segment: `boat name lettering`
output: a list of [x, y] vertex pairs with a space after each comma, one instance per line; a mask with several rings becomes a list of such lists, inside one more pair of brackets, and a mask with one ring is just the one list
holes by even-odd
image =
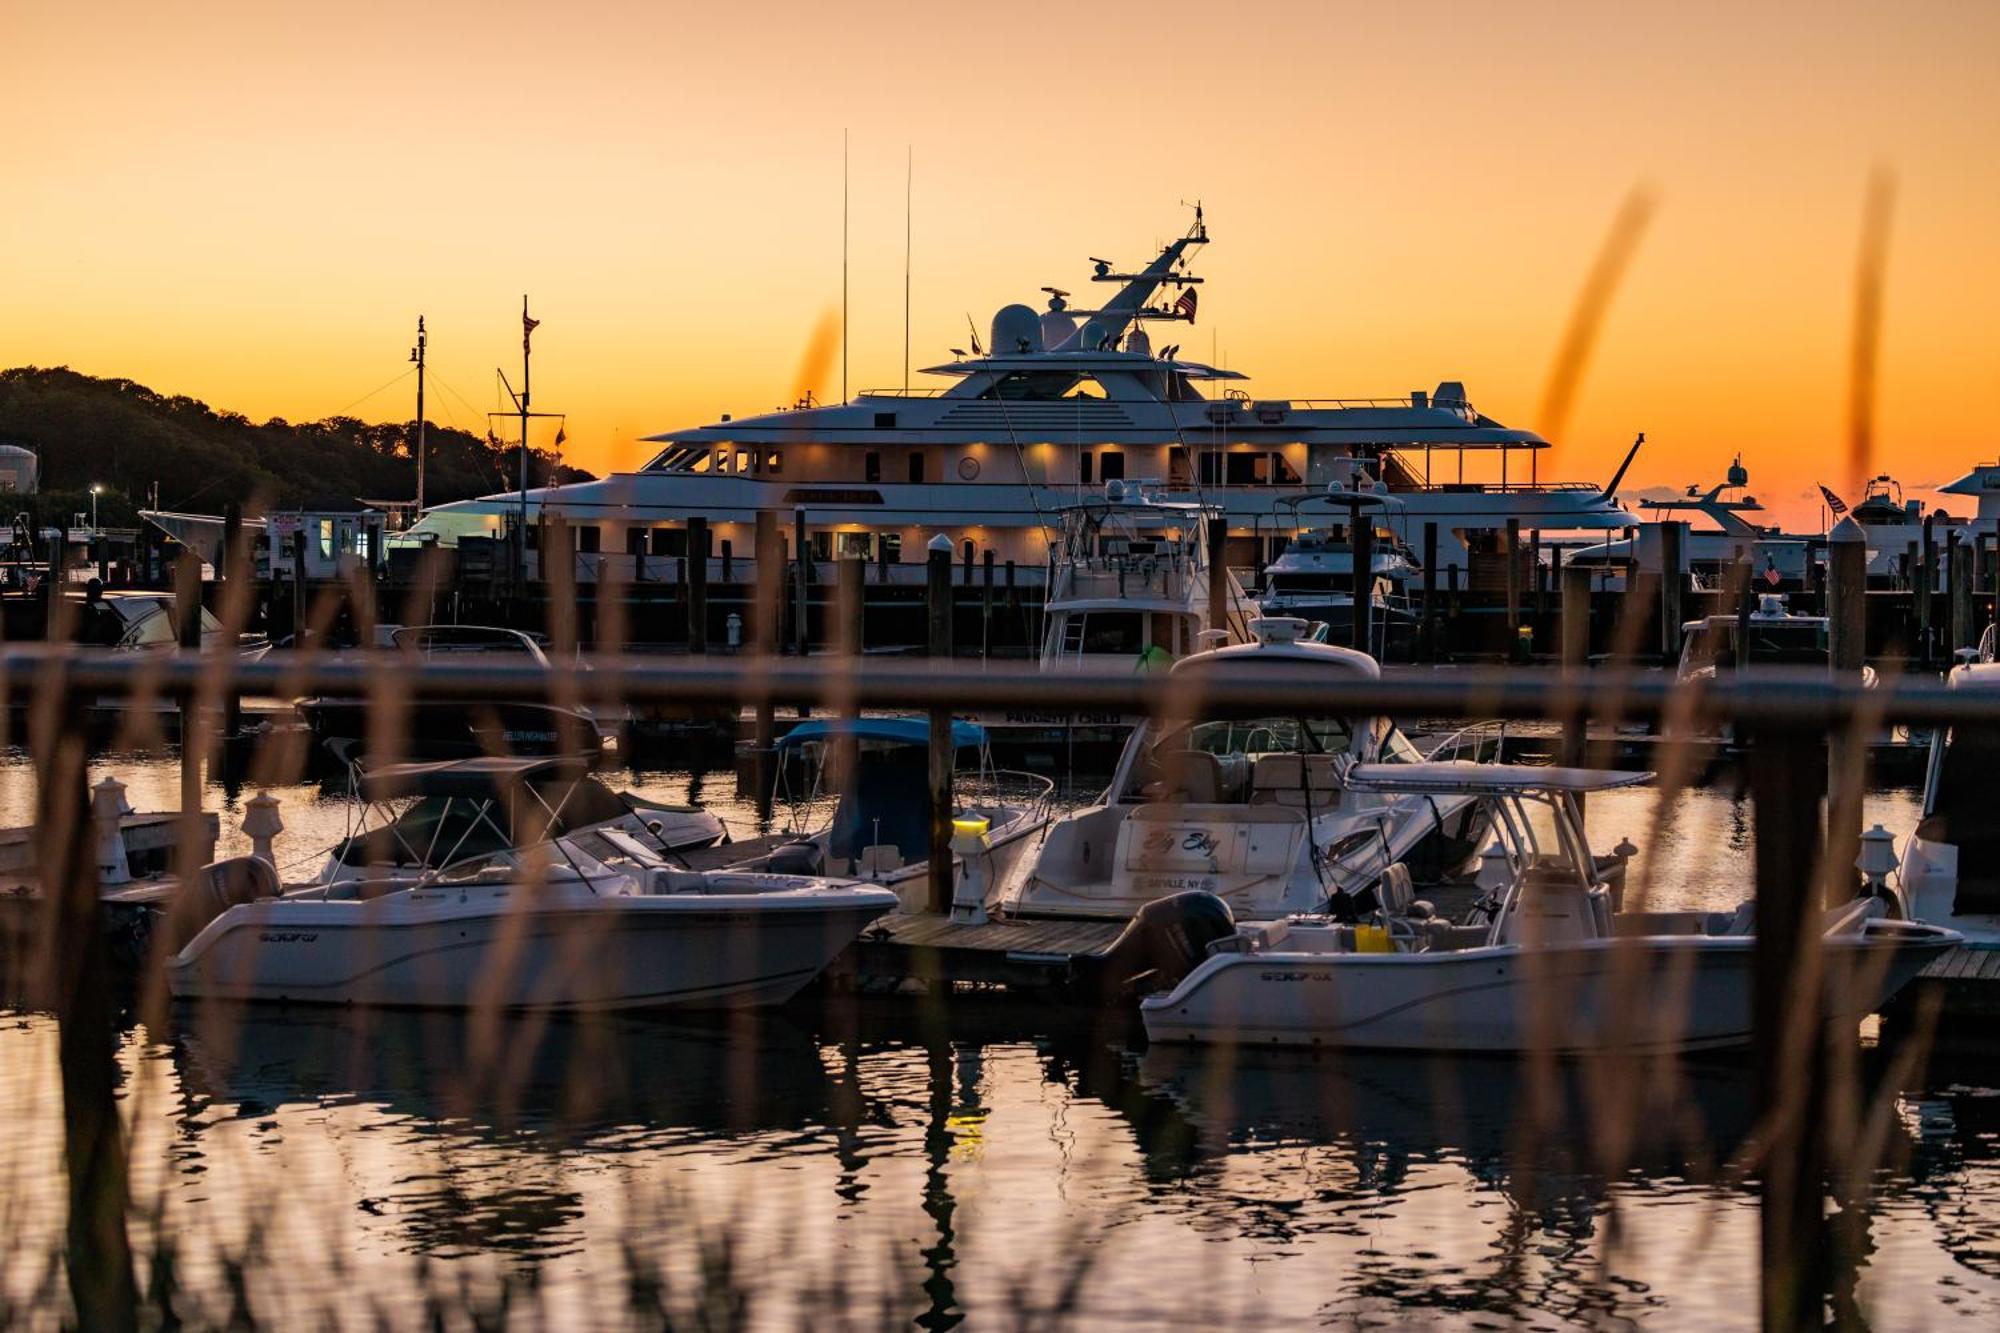
[[1142, 848], [1146, 852], [1155, 854], [1172, 850], [1177, 836], [1180, 838], [1178, 850], [1213, 855], [1219, 845], [1219, 837], [1209, 829], [1199, 828], [1184, 831], [1170, 828], [1156, 830], [1148, 834]]
[[288, 932], [272, 932], [260, 933], [258, 942], [267, 944], [290, 943], [311, 943], [317, 939], [317, 932], [286, 931]]
[[846, 504], [882, 504], [883, 500], [880, 492], [871, 490], [827, 488], [794, 488], [785, 492], [781, 503]]
[[1316, 980], [1332, 980], [1331, 974], [1326, 972], [1290, 971], [1267, 971], [1259, 973], [1259, 979], [1264, 981], [1285, 982]]

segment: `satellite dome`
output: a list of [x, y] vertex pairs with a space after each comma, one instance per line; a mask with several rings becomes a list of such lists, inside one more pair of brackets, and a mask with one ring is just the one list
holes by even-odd
[[1126, 351], [1143, 355], [1151, 355], [1152, 350], [1149, 336], [1142, 327], [1136, 327], [1126, 336], [1125, 345]]
[[1042, 317], [1030, 307], [1022, 304], [1011, 304], [1001, 308], [992, 319], [990, 351], [993, 355], [1016, 355], [1040, 352], [1044, 347], [1042, 332]]
[[1075, 337], [1077, 326], [1073, 317], [1061, 311], [1052, 309], [1042, 313], [1040, 317], [1041, 343], [1045, 350], [1060, 350]]
[[1109, 329], [1100, 320], [1092, 319], [1084, 323], [1075, 351], [1092, 352], [1101, 350], [1109, 335]]

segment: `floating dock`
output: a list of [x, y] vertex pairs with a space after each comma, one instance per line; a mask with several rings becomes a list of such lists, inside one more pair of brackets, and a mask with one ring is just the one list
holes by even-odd
[[1123, 921], [1015, 919], [993, 919], [981, 924], [962, 924], [937, 914], [897, 912], [878, 921], [833, 965], [836, 978], [865, 990], [887, 990], [912, 982], [930, 986], [982, 985], [1034, 989], [1063, 989], [1092, 982], [1109, 948], [1126, 927]]

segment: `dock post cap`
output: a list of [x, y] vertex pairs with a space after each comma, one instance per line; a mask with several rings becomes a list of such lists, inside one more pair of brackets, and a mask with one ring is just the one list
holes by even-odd
[[1829, 543], [1863, 543], [1866, 539], [1862, 527], [1849, 515], [1842, 518], [1829, 532], [1828, 539]]
[[939, 552], [950, 553], [953, 549], [952, 539], [946, 534], [940, 532], [933, 537], [927, 545], [927, 550], [931, 552]]

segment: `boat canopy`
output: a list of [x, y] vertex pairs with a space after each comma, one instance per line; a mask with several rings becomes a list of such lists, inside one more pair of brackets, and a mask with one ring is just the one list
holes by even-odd
[[[865, 717], [857, 719], [814, 719], [798, 723], [775, 743], [779, 750], [811, 742], [843, 737], [925, 747], [929, 739], [928, 719], [905, 717]], [[988, 737], [983, 727], [968, 721], [954, 720], [951, 725], [953, 749], [984, 746]]]
[[1650, 782], [1656, 775], [1647, 771], [1632, 772], [1566, 767], [1458, 762], [1430, 762], [1413, 764], [1359, 764], [1350, 769], [1345, 780], [1349, 789], [1392, 794], [1489, 795], [1522, 792], [1588, 792], [1635, 786]]
[[521, 784], [586, 776], [589, 764], [581, 757], [555, 756], [532, 757], [478, 756], [442, 761], [389, 764], [365, 769], [360, 776], [360, 791], [367, 800], [378, 801], [408, 796], [435, 796], [484, 799], [499, 796]]

